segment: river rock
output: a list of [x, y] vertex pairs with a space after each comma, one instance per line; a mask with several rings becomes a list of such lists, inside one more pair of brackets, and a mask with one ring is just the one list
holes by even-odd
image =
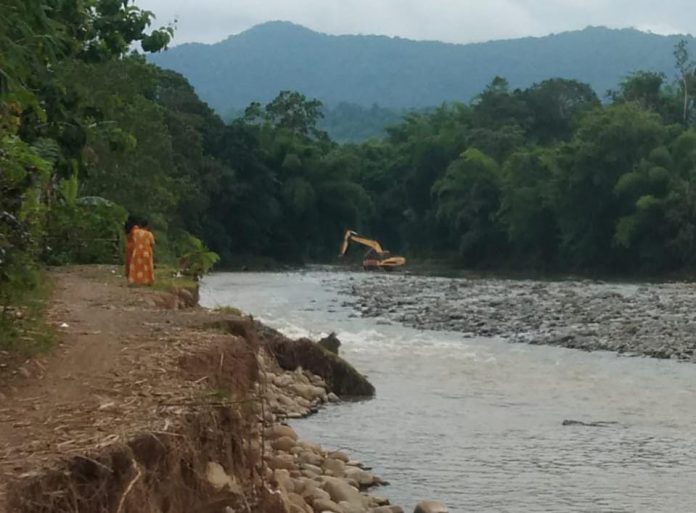
[[341, 345], [341, 343], [334, 332], [325, 337], [318, 341], [317, 344], [326, 350], [337, 355], [339, 354], [339, 348]]
[[327, 511], [335, 513], [343, 513], [343, 509], [335, 502], [329, 499], [318, 499], [313, 502], [313, 506], [314, 512], [322, 512], [322, 513]]
[[278, 424], [271, 427], [267, 429], [265, 434], [267, 438], [271, 439], [275, 439], [285, 437], [290, 438], [295, 441], [298, 441], [298, 436], [292, 427], [285, 425]]
[[353, 480], [357, 482], [360, 488], [366, 488], [375, 485], [375, 480], [374, 476], [370, 473], [366, 471], [359, 468], [346, 466], [344, 472], [346, 478]]
[[288, 493], [287, 496], [290, 503], [296, 506], [300, 510], [305, 513], [314, 513], [312, 508], [308, 505], [303, 497], [295, 493]]
[[304, 490], [303, 495], [307, 501], [312, 504], [318, 500], [331, 500], [330, 494], [324, 490], [318, 487], [308, 489]]
[[271, 445], [273, 449], [283, 451], [289, 453], [296, 445], [296, 441], [289, 437], [283, 436], [272, 441]]
[[286, 469], [275, 469], [274, 472], [274, 478], [278, 485], [282, 488], [287, 492], [294, 492], [295, 490], [294, 482], [290, 476], [290, 472]]
[[345, 464], [342, 460], [331, 458], [325, 458], [323, 465], [323, 469], [328, 472], [332, 475], [336, 477], [345, 477]]
[[367, 502], [366, 497], [360, 494], [359, 490], [351, 486], [343, 480], [332, 477], [325, 477], [323, 480], [323, 484], [322, 488], [330, 495], [332, 500], [338, 503], [345, 501], [357, 507], [364, 508]]
[[366, 511], [365, 510], [364, 506], [357, 506], [346, 501], [341, 501], [338, 505], [340, 506], [344, 513], [363, 513]]
[[323, 465], [324, 458], [313, 452], [307, 451], [300, 453], [299, 460], [301, 463], [310, 464], [319, 467]]
[[422, 501], [417, 504], [415, 508], [414, 513], [449, 513], [449, 511], [445, 504], [439, 501]]
[[370, 509], [368, 513], [404, 513], [404, 509], [399, 506], [391, 505], [393, 506], [382, 506]]
[[279, 453], [279, 454], [272, 455], [267, 458], [268, 464], [270, 468], [274, 470], [281, 469], [292, 470], [296, 469], [295, 461], [292, 455], [288, 454]]
[[309, 384], [294, 384], [289, 388], [298, 395], [306, 400], [310, 401], [314, 400], [319, 399], [326, 395], [326, 391], [319, 387]]
[[308, 477], [314, 477], [322, 475], [324, 473], [320, 467], [307, 463], [300, 463], [300, 470]]
[[237, 494], [243, 494], [240, 486], [234, 478], [227, 474], [223, 467], [219, 463], [213, 462], [209, 462], [206, 469], [206, 479], [214, 489], [219, 490], [227, 489], [227, 491]]
[[348, 463], [350, 460], [349, 456], [344, 453], [345, 452], [339, 451], [333, 451], [328, 453], [329, 457], [343, 461], [344, 463]]

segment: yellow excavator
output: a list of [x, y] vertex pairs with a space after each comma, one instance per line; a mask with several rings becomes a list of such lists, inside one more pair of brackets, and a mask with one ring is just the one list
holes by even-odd
[[351, 230], [346, 230], [343, 240], [340, 247], [339, 257], [343, 257], [346, 253], [349, 245], [352, 242], [366, 246], [368, 249], [363, 258], [363, 268], [367, 270], [391, 270], [405, 265], [406, 259], [401, 256], [393, 256], [387, 251], [382, 248], [379, 242], [362, 236], [356, 232]]

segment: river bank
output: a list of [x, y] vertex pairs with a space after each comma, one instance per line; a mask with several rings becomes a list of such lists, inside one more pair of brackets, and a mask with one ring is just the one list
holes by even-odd
[[345, 290], [355, 298], [347, 302], [363, 317], [379, 317], [419, 329], [456, 332], [468, 337], [501, 337], [510, 342], [557, 346], [588, 351], [610, 351], [625, 355], [696, 362], [696, 316], [694, 312], [696, 289], [690, 283], [634, 284], [614, 284], [590, 281], [545, 281], [490, 279], [452, 279], [401, 275], [378, 275], [350, 286]]
[[4, 383], [0, 419], [0, 511], [57, 513], [70, 511], [163, 512], [271, 512], [398, 513], [402, 509], [367, 491], [385, 484], [364, 465], [352, 459], [346, 452], [330, 450], [300, 439], [285, 421], [309, 415], [340, 397], [372, 395], [375, 389], [347, 363], [307, 339], [293, 341], [229, 308], [216, 311], [187, 307], [189, 293], [173, 294], [124, 287], [111, 268], [65, 268], [52, 273], [57, 289], [46, 320], [61, 339], [56, 354], [28, 360]]

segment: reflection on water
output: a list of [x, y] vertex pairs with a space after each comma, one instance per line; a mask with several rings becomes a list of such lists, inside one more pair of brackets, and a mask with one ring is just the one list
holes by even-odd
[[[230, 305], [238, 307], [291, 336], [319, 336], [335, 330], [342, 342], [341, 353], [368, 377], [378, 390], [374, 400], [329, 407], [316, 416], [294, 423], [302, 437], [330, 447], [345, 448], [393, 485], [378, 492], [409, 510], [420, 499], [441, 499], [454, 511], [501, 512], [696, 512], [696, 366], [665, 361], [623, 358], [604, 353], [585, 353], [565, 349], [511, 344], [495, 339], [464, 339], [457, 334], [419, 331], [376, 319], [360, 319], [344, 303], [339, 291], [350, 281], [358, 285], [370, 275], [317, 272], [300, 273], [221, 274], [208, 277], [201, 292], [204, 306]], [[618, 422], [608, 427], [562, 426], [563, 419]]]

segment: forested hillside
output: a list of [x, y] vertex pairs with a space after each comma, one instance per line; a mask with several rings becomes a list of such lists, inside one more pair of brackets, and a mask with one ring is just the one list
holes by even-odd
[[288, 90], [266, 103], [251, 102], [239, 117], [227, 125], [200, 99], [182, 76], [150, 64], [129, 49], [139, 41], [144, 51], [158, 51], [170, 42], [170, 30], [147, 31], [151, 16], [126, 1], [98, 0], [92, 3], [8, 0], [3, 3], [0, 24], [0, 303], [5, 306], [36, 284], [36, 270], [45, 264], [120, 262], [123, 223], [128, 213], [150, 218], [157, 234], [157, 259], [198, 275], [215, 260], [208, 247], [227, 265], [249, 258], [288, 262], [333, 261], [343, 229], [352, 228], [381, 239], [388, 248], [411, 257], [446, 257], [461, 267], [622, 273], [665, 272], [693, 269], [696, 257], [696, 144], [694, 100], [696, 77], [686, 41], [666, 51], [679, 75], [675, 81], [653, 71], [628, 74], [603, 105], [589, 85], [566, 79], [548, 79], [523, 89], [512, 89], [504, 78], [496, 77], [470, 103], [449, 103], [431, 111], [409, 114], [382, 138], [359, 144], [337, 144], [321, 129], [322, 102]]
[[618, 30], [596, 27], [537, 38], [525, 38], [464, 45], [417, 41], [379, 36], [346, 35], [334, 36], [323, 34], [286, 22], [269, 22], [252, 28], [216, 44], [183, 44], [153, 56], [152, 61], [163, 67], [180, 72], [188, 78], [200, 96], [218, 112], [225, 115], [234, 109], [242, 109], [252, 101], [268, 102], [283, 90], [294, 90], [318, 99], [331, 109], [343, 101], [369, 108], [374, 104], [396, 110], [438, 106], [444, 102], [458, 101], [469, 102], [496, 76], [506, 76], [512, 89], [530, 87], [533, 83], [552, 78], [575, 79], [589, 84], [602, 99], [608, 89], [615, 89], [624, 75], [639, 70], [663, 72], [672, 80], [674, 72], [671, 52], [679, 37], [650, 34], [630, 29]]

